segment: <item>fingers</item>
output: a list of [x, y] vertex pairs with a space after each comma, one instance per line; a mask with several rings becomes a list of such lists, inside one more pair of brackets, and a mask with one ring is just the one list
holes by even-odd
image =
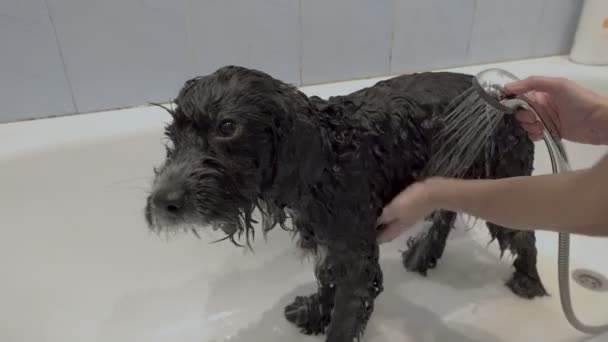
[[532, 124], [536, 122], [538, 122], [538, 120], [535, 114], [530, 111], [524, 110], [523, 110], [516, 113], [516, 118], [520, 123], [524, 124]]
[[543, 139], [543, 133], [529, 133], [528, 135], [530, 139], [530, 140], [534, 141], [538, 141], [542, 139]]
[[532, 91], [539, 91], [551, 93], [555, 93], [558, 92], [565, 87], [567, 80], [562, 78], [554, 77], [532, 76], [523, 80], [515, 81], [505, 85], [505, 91], [510, 94], [514, 94], [517, 95], [526, 93]]
[[404, 229], [403, 225], [399, 224], [399, 222], [393, 222], [385, 227], [379, 234], [377, 239], [378, 243], [384, 243], [389, 242], [396, 238], [401, 234]]
[[520, 123], [522, 127], [526, 130], [531, 140], [536, 141], [541, 139], [543, 135], [544, 127], [542, 123], [532, 112], [523, 110], [516, 113], [516, 118]]
[[387, 224], [389, 222], [393, 221], [394, 219], [393, 215], [391, 214], [390, 205], [389, 203], [383, 210], [380, 216], [377, 221], [377, 225]]
[[531, 124], [526, 123], [522, 123], [522, 125], [527, 132], [532, 135], [542, 135], [542, 134], [544, 130], [544, 125], [539, 121], [536, 122]]
[[382, 213], [377, 222], [377, 226], [382, 226], [380, 231], [378, 233], [377, 239], [378, 243], [383, 243], [391, 241], [399, 236], [407, 227], [403, 224], [399, 218], [398, 213], [397, 206], [392, 202], [384, 208]]
[[536, 141], [540, 140], [543, 136], [544, 126], [539, 122], [535, 122], [537, 123], [529, 124], [523, 123], [521, 124], [523, 128], [527, 131], [528, 135], [531, 140]]
[[377, 221], [377, 225], [383, 225], [381, 224], [387, 225], [399, 219], [399, 214], [401, 207], [400, 197], [399, 195], [396, 197], [384, 207], [382, 212], [380, 216]]
[[378, 233], [378, 242], [384, 242], [392, 240], [417, 221], [424, 218], [432, 208], [426, 203], [427, 193], [421, 182], [411, 185], [405, 190], [398, 195], [385, 207], [377, 221], [377, 226], [381, 226]]

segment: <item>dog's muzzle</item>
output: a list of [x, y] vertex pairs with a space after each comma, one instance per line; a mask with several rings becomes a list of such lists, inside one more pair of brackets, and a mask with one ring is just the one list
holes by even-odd
[[235, 233], [236, 228], [234, 224], [236, 216], [231, 208], [232, 196], [223, 189], [219, 183], [222, 175], [217, 169], [199, 164], [184, 158], [186, 160], [173, 160], [163, 166], [157, 175], [153, 184], [151, 193], [147, 199], [145, 214], [150, 229], [154, 231], [169, 230], [184, 228], [188, 230], [210, 226], [215, 230], [221, 230], [227, 234]]
[[177, 181], [175, 176], [171, 177], [166, 177], [162, 174], [154, 185], [151, 193], [147, 200], [146, 211], [146, 217], [150, 226], [154, 226], [157, 229], [178, 225], [185, 222], [191, 208], [188, 204], [188, 196], [183, 182]]
[[185, 198], [185, 194], [184, 190], [178, 189], [164, 188], [154, 192], [150, 197], [149, 203], [151, 207], [150, 209], [153, 216], [160, 221], [159, 223], [164, 226], [178, 224], [183, 218], [186, 205]]

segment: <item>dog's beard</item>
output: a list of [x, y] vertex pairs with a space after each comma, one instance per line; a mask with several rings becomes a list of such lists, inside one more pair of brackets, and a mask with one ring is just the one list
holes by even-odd
[[216, 231], [221, 231], [225, 236], [213, 242], [218, 242], [228, 240], [237, 246], [241, 247], [245, 246], [240, 242], [244, 235], [246, 246], [251, 249], [251, 242], [255, 237], [255, 229], [254, 225], [258, 223], [253, 217], [254, 205], [252, 205], [245, 207], [237, 207], [232, 210], [233, 214], [213, 222], [211, 227]]
[[[285, 225], [288, 216], [284, 209], [280, 207], [273, 202], [257, 199], [247, 206], [239, 206], [235, 208], [236, 214], [229, 216], [233, 219], [226, 219], [218, 221], [212, 224], [217, 231], [221, 231], [226, 235], [222, 238], [213, 242], [228, 240], [235, 245], [241, 247], [246, 247], [253, 251], [251, 243], [255, 240], [256, 226], [261, 225], [264, 236], [271, 230], [278, 225], [285, 230], [292, 230]], [[253, 216], [257, 209], [261, 222]], [[244, 245], [240, 242], [244, 239]]]
[[[219, 191], [220, 187], [211, 189], [207, 187], [191, 198], [191, 210], [178, 218], [166, 219], [159, 213], [155, 213], [149, 198], [145, 210], [145, 216], [150, 230], [158, 235], [168, 238], [180, 233], [193, 233], [197, 238], [206, 237], [211, 239], [212, 243], [228, 240], [237, 246], [252, 249], [251, 244], [255, 238], [256, 226], [261, 223], [263, 235], [279, 224], [284, 230], [291, 230], [284, 225], [288, 217], [283, 208], [273, 201], [263, 200], [252, 188], [247, 191], [236, 191], [237, 187], [231, 187], [230, 191]], [[253, 216], [257, 208], [259, 215]], [[240, 189], [248, 189], [244, 185]]]
[[178, 233], [192, 233], [199, 238], [204, 235], [216, 241], [230, 240], [236, 245], [243, 246], [238, 242], [244, 233], [246, 239], [246, 243], [249, 244], [249, 239], [254, 237], [254, 224], [257, 223], [252, 217], [254, 205], [244, 206], [245, 205], [229, 207], [224, 204], [222, 209], [216, 209], [211, 211], [197, 207], [191, 212], [187, 212], [176, 218], [167, 219], [161, 214], [155, 213], [149, 199], [145, 209], [145, 216], [150, 230], [160, 236], [172, 236]]

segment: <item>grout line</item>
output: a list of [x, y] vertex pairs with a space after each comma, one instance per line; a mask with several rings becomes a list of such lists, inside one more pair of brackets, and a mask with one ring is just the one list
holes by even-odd
[[186, 39], [189, 45], [190, 51], [192, 56], [195, 69], [194, 71], [195, 75], [198, 75], [201, 69], [200, 62], [194, 46], [193, 37], [192, 12], [193, 14], [192, 7], [192, 0], [186, 0], [185, 3], [184, 16], [186, 35]]
[[298, 61], [299, 83], [300, 86], [304, 84], [303, 79], [303, 31], [302, 8], [302, 0], [298, 0], [298, 43], [299, 41], [298, 50]]
[[395, 42], [395, 29], [396, 25], [397, 9], [397, 0], [393, 0], [393, 12], [391, 26], [390, 39], [390, 43], [388, 61], [388, 70], [387, 70], [389, 74], [393, 72], [392, 62]]
[[546, 15], [547, 0], [541, 0], [541, 5], [540, 15], [536, 22], [536, 26], [534, 34], [529, 47], [530, 51], [528, 53], [532, 56], [538, 53], [542, 54], [542, 52], [536, 52], [541, 49], [539, 49], [539, 39], [541, 35], [542, 23]]
[[470, 50], [473, 38], [473, 34], [476, 22], [476, 18], [478, 9], [478, 5], [477, 1], [479, 0], [474, 0], [473, 3], [473, 15], [471, 27], [469, 32], [469, 36], [467, 41], [465, 53], [465, 62], [470, 62], [471, 57], [470, 56]]
[[56, 42], [59, 55], [61, 61], [62, 67], [70, 95], [73, 107], [75, 114], [80, 112], [75, 98], [74, 89], [70, 78], [68, 74], [67, 66], [58, 34], [54, 19], [51, 13], [51, 8], [48, 0], [44, 0], [47, 10], [47, 14], [51, 24]]

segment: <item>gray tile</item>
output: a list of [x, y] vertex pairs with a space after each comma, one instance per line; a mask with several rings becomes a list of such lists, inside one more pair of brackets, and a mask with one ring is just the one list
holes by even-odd
[[60, 43], [79, 111], [87, 111], [135, 105], [158, 101], [166, 101], [174, 97], [182, 83], [194, 73], [194, 58], [186, 33], [184, 0], [171, 1], [153, 0], [48, 0], [56, 26]]
[[533, 49], [533, 54], [537, 56], [560, 54], [569, 53], [576, 30], [581, 12], [582, 4], [582, 0], [544, 0], [540, 24], [540, 28]]
[[197, 73], [202, 74], [207, 74], [224, 65], [239, 65], [258, 69], [286, 82], [299, 84], [299, 45], [298, 0], [208, 0], [204, 1], [193, 1], [189, 10], [191, 14], [190, 19], [192, 29], [191, 33], [198, 66]]
[[391, 35], [394, 5], [394, 0], [301, 0], [302, 44], [302, 62], [303, 82], [306, 84], [371, 76], [384, 75], [389, 72], [389, 58], [391, 42]]
[[472, 31], [475, 2], [474, 0], [427, 0], [423, 1], [401, 0], [396, 0], [395, 23], [391, 64], [391, 73], [397, 73], [426, 70], [438, 67], [445, 67], [465, 64], [467, 57], [467, 48]]
[[473, 63], [514, 59], [527, 57], [531, 55], [534, 41], [538, 31], [541, 14], [542, 0], [478, 0], [477, 2], [473, 29], [468, 56], [468, 62]]
[[62, 64], [53, 28], [48, 15], [47, 7], [44, 0], [6, 0], [0, 2], [0, 44], [2, 48], [0, 55], [0, 122], [71, 113], [75, 111]]

